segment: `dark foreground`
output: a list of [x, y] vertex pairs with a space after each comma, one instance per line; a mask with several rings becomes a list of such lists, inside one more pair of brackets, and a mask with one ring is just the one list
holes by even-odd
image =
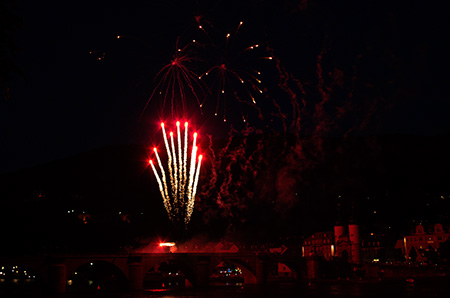
[[441, 278], [437, 279], [417, 280], [412, 282], [404, 280], [387, 281], [387, 280], [380, 281], [376, 280], [367, 281], [325, 281], [287, 285], [247, 286], [210, 287], [201, 289], [191, 288], [186, 288], [167, 290], [148, 290], [132, 293], [128, 292], [120, 293], [104, 293], [100, 292], [94, 293], [69, 293], [62, 295], [57, 295], [29, 293], [3, 293], [2, 298], [14, 297], [65, 298], [92, 298], [96, 297], [101, 298], [152, 298], [156, 297], [167, 298], [183, 297], [188, 298], [244, 298], [259, 297], [263, 298], [274, 297], [278, 298], [283, 297], [333, 297], [337, 298], [342, 297], [375, 297], [380, 298], [387, 297], [447, 297], [450, 289], [450, 280], [446, 278]]

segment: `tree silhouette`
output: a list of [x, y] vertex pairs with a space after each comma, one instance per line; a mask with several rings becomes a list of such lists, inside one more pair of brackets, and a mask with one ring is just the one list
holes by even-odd
[[415, 248], [413, 247], [412, 246], [409, 252], [409, 255], [411, 262], [415, 262], [417, 257], [417, 253]]

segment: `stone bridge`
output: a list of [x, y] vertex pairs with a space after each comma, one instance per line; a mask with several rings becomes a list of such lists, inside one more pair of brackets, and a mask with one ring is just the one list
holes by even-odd
[[128, 281], [129, 290], [142, 290], [145, 274], [163, 262], [171, 262], [181, 269], [186, 278], [195, 286], [208, 286], [209, 279], [219, 264], [223, 262], [233, 263], [241, 269], [244, 279], [244, 284], [266, 284], [268, 273], [268, 268], [279, 262], [285, 263], [295, 271], [301, 270], [302, 261], [300, 257], [285, 257], [277, 255], [265, 254], [254, 252], [239, 252], [235, 253], [151, 253], [71, 254], [53, 254], [30, 256], [20, 256], [0, 257], [0, 266], [18, 266], [30, 270], [36, 274], [50, 291], [54, 293], [64, 293], [66, 289], [67, 279], [83, 265], [101, 262], [107, 262], [120, 270]]

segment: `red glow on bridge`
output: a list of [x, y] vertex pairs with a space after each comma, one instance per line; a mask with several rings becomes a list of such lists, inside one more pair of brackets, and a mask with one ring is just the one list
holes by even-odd
[[173, 242], [163, 242], [159, 243], [159, 246], [162, 247], [171, 247], [175, 246], [175, 243]]

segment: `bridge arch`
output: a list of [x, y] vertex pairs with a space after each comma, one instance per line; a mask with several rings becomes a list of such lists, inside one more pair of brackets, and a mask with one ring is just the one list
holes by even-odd
[[128, 286], [128, 278], [121, 268], [110, 262], [103, 260], [96, 260], [80, 264], [79, 263], [77, 268], [71, 272], [67, 270], [67, 290], [73, 292], [112, 292], [125, 291]]
[[241, 270], [242, 275], [244, 284], [249, 285], [258, 283], [257, 282], [257, 278], [255, 273], [251, 268], [250, 264], [247, 262], [243, 260], [236, 258], [228, 258], [224, 257], [219, 264], [215, 264], [215, 269], [216, 269], [220, 266], [224, 265], [229, 266], [230, 264], [235, 266]]
[[182, 287], [191, 286], [196, 283], [195, 266], [178, 255], [169, 255], [169, 256], [143, 260], [144, 278], [144, 288], [173, 287]]

